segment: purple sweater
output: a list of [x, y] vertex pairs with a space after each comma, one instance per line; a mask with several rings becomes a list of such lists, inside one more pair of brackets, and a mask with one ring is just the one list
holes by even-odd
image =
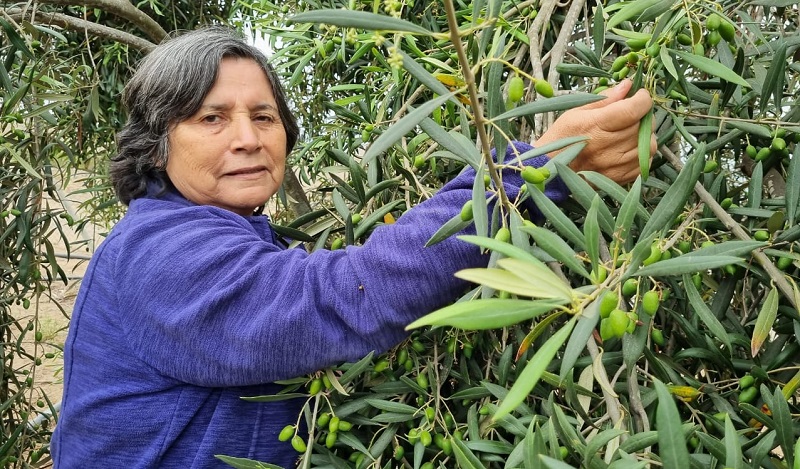
[[[241, 397], [276, 393], [283, 387], [270, 383], [360, 358], [371, 351], [384, 352], [406, 337], [406, 324], [454, 300], [468, 285], [453, 276], [457, 270], [485, 265], [488, 259], [474, 246], [451, 238], [429, 248], [423, 247], [432, 234], [470, 199], [475, 172], [467, 171], [444, 186], [435, 196], [407, 212], [393, 225], [377, 228], [363, 246], [334, 251], [321, 250], [309, 255], [302, 249], [285, 249], [277, 242], [265, 216], [243, 217], [216, 207], [195, 205], [174, 191], [133, 200], [127, 213], [94, 254], [82, 283], [65, 345], [63, 409], [51, 443], [56, 469], [99, 467], [147, 468], [193, 468], [226, 467], [214, 454], [253, 459], [293, 468], [298, 456], [288, 443], [278, 442], [277, 435], [285, 425], [296, 422], [304, 400], [264, 403], [243, 401]], [[505, 188], [513, 198], [522, 182], [517, 173], [504, 174]], [[564, 185], [557, 180], [548, 187], [548, 196], [557, 201], [567, 196]], [[540, 167], [547, 159], [539, 156], [526, 163]], [[516, 143], [522, 153], [531, 147]]]

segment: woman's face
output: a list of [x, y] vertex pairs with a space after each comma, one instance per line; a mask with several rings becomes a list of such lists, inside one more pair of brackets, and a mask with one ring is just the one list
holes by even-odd
[[169, 135], [169, 153], [166, 171], [172, 183], [184, 197], [197, 204], [217, 206], [244, 216], [252, 215], [254, 209], [264, 204], [279, 188], [283, 179], [286, 155], [286, 135], [268, 79], [258, 64], [250, 59], [226, 58], [221, 61], [217, 79], [197, 113], [173, 127]]

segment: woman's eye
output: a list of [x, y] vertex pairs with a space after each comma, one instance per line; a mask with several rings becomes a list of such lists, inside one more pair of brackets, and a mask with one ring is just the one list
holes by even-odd
[[275, 121], [275, 118], [271, 115], [256, 115], [254, 118], [255, 121], [260, 122], [270, 123]]
[[216, 115], [205, 115], [207, 116], [203, 116], [202, 121], [206, 123], [217, 123], [221, 120], [220, 116]]

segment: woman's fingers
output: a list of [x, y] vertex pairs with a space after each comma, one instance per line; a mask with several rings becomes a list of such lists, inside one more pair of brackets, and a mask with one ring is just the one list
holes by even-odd
[[592, 110], [593, 118], [597, 123], [600, 129], [610, 132], [616, 132], [630, 127], [635, 125], [649, 112], [651, 112], [653, 105], [652, 99], [646, 90], [640, 88], [632, 97], [611, 103], [606, 106]]

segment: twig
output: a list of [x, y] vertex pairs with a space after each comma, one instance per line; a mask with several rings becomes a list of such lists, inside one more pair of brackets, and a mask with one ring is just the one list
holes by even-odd
[[[735, 236], [741, 240], [749, 241], [751, 238], [747, 232], [736, 222], [704, 187], [699, 182], [695, 184], [695, 192], [700, 198], [711, 210], [714, 214], [731, 232]], [[798, 308], [793, 289], [784, 277], [782, 273], [762, 251], [753, 251], [752, 256], [762, 267], [774, 282], [777, 287], [796, 310]], [[666, 146], [661, 146], [660, 151], [665, 158], [679, 171], [682, 169], [683, 165], [679, 158]]]
[[[485, 121], [475, 82], [475, 77], [465, 52], [459, 33], [454, 6], [452, 0], [444, 0], [451, 40], [455, 47], [469, 95], [470, 102], [473, 110], [475, 124], [482, 147], [484, 159], [487, 165], [489, 174], [498, 192], [501, 204], [508, 212], [510, 204], [496, 166], [490, 155], [491, 151], [489, 140], [485, 126]], [[501, 160], [503, 155], [497, 155]]]

